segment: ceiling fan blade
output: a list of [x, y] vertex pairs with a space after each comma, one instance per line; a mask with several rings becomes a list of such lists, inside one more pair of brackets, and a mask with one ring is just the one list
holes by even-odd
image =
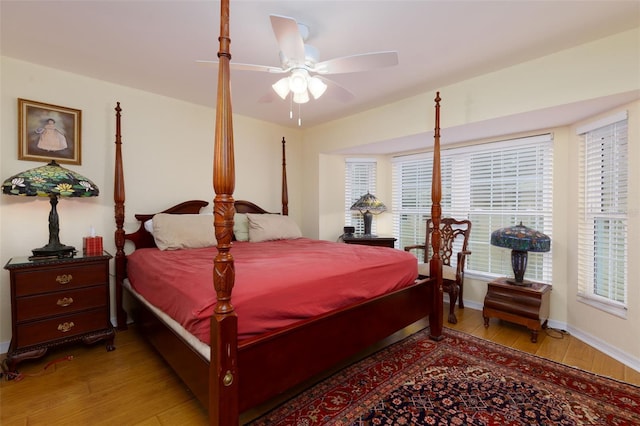
[[335, 74], [356, 72], [367, 71], [373, 69], [398, 65], [398, 55], [396, 51], [384, 51], [353, 55], [344, 57], [336, 58], [317, 63], [312, 71], [322, 74]]
[[[235, 70], [254, 71], [274, 73], [283, 73], [289, 71], [278, 67], [250, 64], [238, 63], [230, 62], [230, 68]], [[197, 60], [196, 63], [207, 64], [218, 64], [218, 61], [210, 60]]]
[[321, 76], [315, 76], [320, 79], [328, 86], [325, 96], [329, 96], [334, 98], [340, 101], [345, 103], [350, 101], [354, 99], [355, 95], [347, 89], [340, 85], [334, 81]]
[[305, 55], [304, 42], [297, 23], [295, 19], [288, 17], [277, 15], [270, 15], [272, 27], [280, 49], [285, 58], [285, 62], [294, 61], [301, 64], [304, 63]]

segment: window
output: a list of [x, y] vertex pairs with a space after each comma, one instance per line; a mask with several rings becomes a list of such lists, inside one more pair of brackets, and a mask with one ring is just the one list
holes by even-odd
[[[363, 159], [347, 158], [345, 165], [346, 169], [345, 174], [345, 225], [356, 227], [356, 233], [360, 234], [364, 233], [364, 223], [362, 213], [355, 211], [351, 211], [350, 208], [360, 197], [368, 192], [372, 194], [376, 195], [376, 177], [377, 163], [375, 159]], [[371, 231], [375, 234], [376, 230], [376, 220], [372, 221]]]
[[628, 212], [627, 195], [628, 191], [627, 116], [625, 112], [578, 129], [578, 133], [582, 136], [580, 151], [579, 221], [578, 226], [578, 298], [582, 301], [598, 307], [608, 312], [622, 316], [626, 316], [627, 290], [627, 216]]
[[[543, 135], [446, 150], [441, 152], [442, 186], [442, 198], [441, 203], [443, 215], [460, 219], [467, 218], [473, 222], [468, 248], [473, 252], [467, 259], [466, 273], [492, 277], [500, 275], [513, 275], [510, 250], [490, 246], [490, 235], [493, 230], [514, 225], [520, 222], [551, 237], [552, 229], [552, 186], [553, 156], [552, 135]], [[400, 246], [424, 243], [426, 218], [430, 216], [431, 192], [432, 154], [420, 154], [395, 158], [393, 166], [394, 197], [393, 201], [394, 223], [394, 232], [398, 237]], [[551, 283], [552, 269], [550, 253], [529, 253], [526, 275], [528, 279]]]

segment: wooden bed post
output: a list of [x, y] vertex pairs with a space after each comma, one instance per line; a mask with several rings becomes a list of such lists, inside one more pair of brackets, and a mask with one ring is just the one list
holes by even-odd
[[281, 198], [282, 206], [282, 215], [288, 215], [288, 187], [286, 171], [286, 150], [285, 146], [286, 142], [284, 136], [282, 139], [282, 189], [281, 194], [282, 200]]
[[436, 278], [436, 285], [432, 286], [433, 296], [433, 308], [430, 314], [430, 337], [435, 340], [440, 340], [443, 338], [442, 331], [443, 300], [442, 275], [442, 260], [440, 256], [440, 243], [441, 239], [440, 230], [441, 208], [441, 175], [440, 152], [440, 99], [439, 92], [437, 92], [435, 100], [435, 119], [434, 138], [433, 159], [432, 182], [432, 198], [431, 217], [434, 229], [431, 240], [433, 256], [430, 260], [430, 276]]
[[233, 232], [234, 206], [233, 194], [235, 183], [233, 132], [230, 87], [230, 71], [229, 0], [222, 0], [220, 12], [219, 63], [214, 154], [213, 165], [213, 185], [216, 195], [214, 199], [214, 224], [218, 251], [213, 263], [213, 284], [216, 290], [217, 300], [211, 320], [211, 354], [211, 360], [209, 368], [209, 402], [208, 407], [210, 424], [220, 426], [237, 425], [239, 420], [239, 387], [237, 357], [237, 315], [231, 302], [231, 298], [235, 275], [234, 259], [230, 251]]
[[122, 153], [121, 128], [121, 113], [120, 102], [117, 102], [116, 110], [116, 133], [115, 137], [116, 151], [114, 179], [114, 202], [116, 229], [115, 234], [115, 243], [116, 247], [115, 260], [115, 274], [116, 286], [115, 291], [116, 305], [117, 327], [120, 331], [127, 328], [127, 315], [123, 308], [122, 301], [122, 285], [124, 278], [126, 258], [124, 251], [125, 239], [124, 223], [125, 213], [125, 192]]

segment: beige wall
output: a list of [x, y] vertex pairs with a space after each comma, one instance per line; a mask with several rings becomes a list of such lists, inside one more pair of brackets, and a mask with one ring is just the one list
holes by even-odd
[[[137, 225], [133, 214], [155, 212], [187, 199], [213, 200], [212, 175], [215, 110], [121, 86], [2, 57], [1, 61], [0, 174], [3, 180], [12, 175], [45, 163], [17, 160], [17, 98], [21, 98], [74, 108], [82, 110], [82, 165], [67, 167], [92, 179], [100, 189], [100, 196], [92, 199], [62, 199], [58, 205], [61, 243], [82, 248], [82, 236], [87, 236], [91, 225], [105, 240], [105, 250], [114, 253], [113, 167], [115, 147], [115, 107], [117, 101], [121, 101], [124, 168], [126, 181], [126, 230], [133, 231]], [[240, 116], [234, 116], [236, 177], [235, 199], [251, 199], [270, 211], [280, 211], [281, 143], [283, 135], [287, 141], [290, 215], [299, 222], [302, 215], [301, 132]], [[11, 257], [29, 255], [31, 249], [42, 246], [48, 242], [48, 215], [50, 207], [47, 199], [39, 197], [27, 198], [1, 195], [0, 200], [0, 261], [3, 266]], [[3, 270], [0, 274], [0, 352], [5, 352], [11, 337], [9, 272]]]
[[[125, 168], [127, 180], [127, 229], [134, 228], [133, 212], [152, 212], [188, 198], [212, 199], [211, 174], [214, 113], [212, 109], [2, 57], [1, 67], [0, 174], [3, 178], [39, 164], [17, 160], [16, 97], [79, 108], [83, 111], [83, 165], [69, 167], [95, 180], [103, 193], [93, 200], [62, 200], [59, 206], [62, 242], [78, 246], [92, 224], [105, 238], [105, 248], [113, 251], [112, 169], [115, 101], [122, 101]], [[235, 198], [249, 198], [272, 210], [278, 210], [280, 186], [280, 140], [284, 135], [288, 142], [288, 164], [290, 211], [308, 237], [335, 240], [343, 226], [344, 157], [333, 153], [341, 149], [433, 130], [433, 91], [307, 130], [291, 130], [235, 115], [236, 183]], [[443, 105], [442, 110], [443, 144], [447, 128], [640, 89], [640, 28], [536, 60], [442, 88]], [[573, 208], [571, 194], [576, 193], [574, 154], [575, 133], [570, 125], [550, 130], [554, 133], [554, 284], [551, 319], [584, 336], [640, 369], [639, 341], [628, 337], [640, 335], [640, 295], [637, 288], [629, 291], [629, 317], [625, 320], [615, 319], [575, 302], [575, 249], [572, 244]], [[0, 260], [4, 263], [12, 256], [25, 254], [46, 242], [48, 203], [1, 196], [0, 201]], [[0, 350], [5, 349], [11, 335], [8, 273], [4, 271], [0, 280]], [[391, 158], [379, 157], [377, 196], [391, 201]], [[487, 283], [469, 279], [464, 297], [481, 306]], [[377, 216], [379, 233], [391, 233], [391, 214]], [[631, 241], [638, 241], [640, 226], [637, 210], [629, 227]], [[630, 124], [638, 125], [638, 103], [630, 105]], [[640, 275], [640, 262], [630, 262], [629, 277]], [[640, 188], [633, 189], [631, 205], [638, 205]], [[639, 163], [637, 142], [631, 153], [633, 164]], [[640, 140], [637, 127], [629, 133], [632, 141]], [[629, 253], [638, 259], [637, 249]], [[636, 175], [630, 181], [640, 181]]]

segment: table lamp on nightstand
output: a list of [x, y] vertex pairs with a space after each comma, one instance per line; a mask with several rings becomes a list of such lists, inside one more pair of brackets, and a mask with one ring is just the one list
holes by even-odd
[[360, 211], [362, 213], [364, 221], [364, 236], [371, 236], [372, 215], [381, 213], [386, 211], [386, 206], [373, 195], [368, 192], [362, 196], [351, 206], [350, 210]]
[[517, 226], [502, 228], [492, 232], [490, 241], [492, 245], [511, 249], [511, 261], [515, 279], [513, 280], [509, 279], [506, 281], [512, 284], [524, 286], [529, 285], [524, 279], [525, 270], [527, 266], [528, 252], [548, 252], [550, 249], [550, 238], [544, 234], [525, 226], [521, 222]]
[[49, 241], [47, 245], [32, 250], [34, 257], [72, 257], [75, 252], [75, 247], [61, 244], [59, 238], [59, 220], [57, 210], [58, 197], [89, 197], [98, 196], [99, 190], [95, 184], [88, 179], [68, 169], [62, 167], [53, 160], [46, 165], [25, 171], [6, 179], [2, 185], [2, 192], [9, 195], [49, 197], [51, 206], [49, 217]]

